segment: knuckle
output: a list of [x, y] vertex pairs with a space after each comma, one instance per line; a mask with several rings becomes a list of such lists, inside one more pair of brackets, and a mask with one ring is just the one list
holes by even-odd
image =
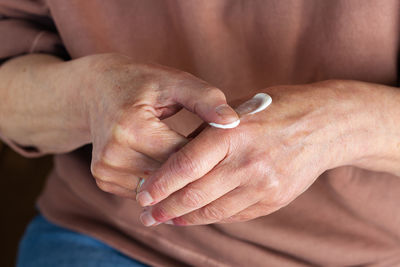
[[247, 181], [252, 188], [253, 194], [258, 197], [266, 198], [271, 206], [281, 206], [288, 202], [288, 194], [282, 191], [283, 190], [281, 182], [280, 177], [285, 177], [278, 173], [275, 166], [266, 166], [265, 162], [259, 161], [252, 164], [252, 174]]
[[268, 173], [268, 167], [263, 160], [255, 156], [250, 157], [244, 158], [240, 164], [241, 169], [246, 171], [247, 175], [247, 179], [242, 180], [242, 185], [249, 183], [254, 185], [258, 188], [259, 187], [264, 188], [264, 176], [265, 178], [267, 171]]
[[264, 196], [266, 191], [269, 194], [273, 194], [280, 189], [280, 177], [282, 177], [281, 173], [277, 173], [276, 167], [272, 161], [271, 164], [266, 164], [266, 160], [262, 157], [254, 157], [246, 161], [241, 167], [246, 170], [250, 173], [243, 183], [250, 185], [254, 188], [256, 194], [259, 193]]
[[123, 145], [129, 145], [133, 143], [134, 141], [134, 136], [128, 127], [125, 127], [123, 122], [121, 122], [114, 127], [112, 133], [112, 141], [113, 141], [118, 144]]
[[112, 168], [119, 168], [121, 164], [120, 159], [119, 161], [119, 156], [114, 153], [113, 151], [106, 149], [100, 156], [99, 161], [101, 164], [101, 168], [104, 169], [111, 167]]
[[91, 172], [94, 177], [98, 179], [101, 177], [102, 177], [103, 173], [103, 167], [104, 169], [103, 162], [101, 161], [95, 161], [97, 162], [92, 162], [91, 167]]
[[176, 174], [180, 174], [180, 176], [184, 176], [190, 178], [195, 173], [199, 170], [199, 164], [194, 161], [191, 156], [187, 153], [185, 149], [181, 149], [178, 153], [174, 154], [172, 159], [173, 161], [171, 165], [170, 165], [172, 169], [171, 171]]
[[265, 191], [269, 191], [276, 192], [278, 191], [280, 184], [279, 178], [274, 175], [265, 175], [263, 176], [262, 177], [262, 184], [261, 188]]
[[104, 169], [109, 168], [114, 168], [118, 169], [120, 167], [121, 163], [120, 163], [118, 158], [116, 157], [111, 157], [104, 155], [106, 156], [102, 156], [100, 159], [101, 162], [104, 167], [103, 167]]
[[200, 210], [201, 216], [201, 217], [206, 219], [210, 221], [219, 221], [223, 219], [224, 217], [225, 212], [223, 208], [218, 207], [214, 205], [210, 205], [206, 206]]
[[92, 163], [94, 162], [100, 166], [98, 167], [117, 167], [120, 165], [119, 162], [122, 159], [120, 151], [121, 151], [121, 146], [120, 146], [114, 141], [112, 137], [107, 140], [94, 143], [93, 148], [93, 152]]
[[267, 166], [265, 159], [262, 155], [256, 155], [252, 157], [251, 157], [248, 163], [248, 167], [251, 168], [252, 171], [258, 174], [264, 174]]
[[105, 192], [112, 193], [113, 191], [112, 186], [110, 184], [99, 179], [96, 179], [96, 183], [99, 188], [103, 191]]
[[185, 187], [182, 192], [181, 196], [180, 203], [183, 203], [184, 206], [190, 208], [196, 208], [203, 205], [202, 204], [205, 202], [205, 195], [203, 191], [190, 187]]
[[266, 194], [270, 196], [274, 196], [278, 194], [280, 183], [278, 178], [272, 174], [268, 175], [264, 174], [260, 174], [255, 177], [253, 176], [252, 178], [254, 182], [254, 191], [255, 195], [260, 196], [265, 196]]
[[112, 182], [113, 179], [108, 175], [107, 168], [103, 162], [99, 161], [100, 162], [95, 162], [91, 164], [91, 171], [92, 175], [96, 178], [97, 181], [108, 182]]
[[95, 177], [99, 180], [103, 182], [107, 182], [108, 183], [113, 182], [113, 179], [109, 176], [105, 174], [101, 175], [97, 177]]
[[252, 172], [254, 172], [263, 171], [265, 168], [265, 158], [262, 156], [264, 155], [250, 153], [250, 154], [245, 157], [241, 159], [241, 168], [247, 169], [248, 170], [252, 170]]
[[253, 194], [258, 198], [265, 199], [270, 207], [281, 207], [287, 203], [288, 199], [289, 198], [285, 194], [281, 192], [282, 190], [279, 186], [279, 181], [274, 178], [264, 176], [253, 188]]

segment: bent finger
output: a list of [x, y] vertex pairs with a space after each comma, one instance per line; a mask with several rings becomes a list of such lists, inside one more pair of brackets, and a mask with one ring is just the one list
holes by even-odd
[[133, 150], [127, 147], [120, 144], [114, 142], [107, 145], [100, 154], [99, 158], [95, 158], [92, 161], [92, 169], [95, 173], [97, 169], [114, 169], [119, 171], [146, 178], [157, 170], [161, 165], [161, 163], [139, 152]]
[[179, 217], [173, 219], [165, 223], [170, 224], [183, 226], [194, 225], [201, 225], [215, 223], [230, 217], [242, 211], [256, 203], [259, 200], [253, 195], [251, 193], [247, 187], [239, 187], [219, 198], [205, 206], [201, 208]]
[[128, 198], [134, 200], [135, 200], [136, 196], [136, 191], [125, 188], [113, 183], [104, 182], [100, 180], [97, 179], [96, 182], [97, 185], [102, 191], [119, 196], [120, 197]]
[[239, 120], [239, 117], [235, 111], [227, 103], [225, 95], [221, 90], [206, 83], [189, 74], [192, 79], [183, 79], [178, 85], [173, 87], [171, 93], [174, 101], [182, 105], [187, 109], [197, 115], [206, 122], [211, 123], [215, 123], [224, 125], [233, 123]]
[[216, 131], [222, 130], [211, 128], [203, 132], [181, 149], [170, 157], [158, 170], [145, 181], [140, 190], [137, 199], [140, 205], [145, 206], [156, 204], [178, 190], [184, 187], [188, 184], [202, 177], [215, 167], [227, 154], [229, 146], [229, 139], [222, 135], [217, 136], [220, 140], [216, 140]]
[[135, 190], [141, 177], [133, 174], [118, 170], [111, 168], [99, 168], [94, 171], [92, 171], [92, 174], [96, 180], [96, 181], [100, 181], [101, 183], [105, 183], [117, 185], [128, 190]]
[[152, 107], [148, 106], [136, 106], [131, 108], [129, 114], [135, 114], [135, 117], [129, 116], [117, 126], [115, 127], [113, 135], [118, 143], [125, 147], [129, 147], [133, 150], [141, 153], [160, 162], [163, 162], [167, 160], [169, 156], [187, 143], [187, 139], [183, 136], [171, 129], [156, 116]]
[[145, 212], [144, 216], [148, 217], [149, 220], [153, 220], [159, 222], [163, 222], [173, 218], [178, 217], [203, 207], [233, 190], [239, 185], [239, 180], [231, 180], [231, 174], [227, 174], [223, 167], [221, 167], [211, 172], [195, 182], [189, 184], [185, 187], [171, 195]]

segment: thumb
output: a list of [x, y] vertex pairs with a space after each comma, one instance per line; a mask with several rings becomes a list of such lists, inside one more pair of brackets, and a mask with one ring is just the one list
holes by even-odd
[[204, 87], [204, 83], [202, 87], [185, 86], [174, 90], [173, 95], [175, 101], [197, 115], [206, 122], [213, 126], [217, 125], [224, 126], [219, 128], [232, 128], [237, 126], [240, 122], [238, 114], [234, 110], [233, 108], [228, 105], [224, 93], [219, 89], [210, 86]]
[[118, 126], [114, 131], [117, 137], [118, 142], [122, 144], [126, 144], [135, 151], [143, 154], [161, 163], [167, 160], [170, 155], [174, 153], [186, 144], [188, 141], [185, 137], [171, 129], [156, 116], [154, 114], [153, 109], [142, 105], [137, 107], [132, 107], [128, 113], [133, 115], [127, 117], [126, 121], [124, 122], [123, 126]]

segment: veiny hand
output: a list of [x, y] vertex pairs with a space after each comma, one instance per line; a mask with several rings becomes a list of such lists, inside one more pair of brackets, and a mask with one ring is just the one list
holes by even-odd
[[174, 152], [186, 143], [186, 138], [171, 130], [161, 120], [174, 114], [183, 107], [195, 113], [205, 121], [226, 124], [237, 120], [238, 116], [226, 103], [225, 97], [222, 91], [187, 73], [169, 68], [151, 64], [134, 64], [129, 57], [115, 54], [93, 55], [76, 61], [77, 68], [81, 68], [85, 76], [83, 87], [87, 105], [88, 121], [93, 147], [91, 170], [98, 186], [103, 190], [120, 196], [134, 199], [136, 195], [135, 190], [140, 176], [146, 178], [153, 172]]
[[[178, 225], [195, 225], [222, 222], [234, 222], [245, 221], [269, 214], [287, 205], [307, 189], [324, 170], [352, 162], [353, 156], [363, 150], [363, 146], [354, 137], [366, 124], [365, 102], [368, 96], [358, 97], [356, 88], [363, 83], [332, 81], [327, 81], [308, 85], [272, 87], [265, 90], [273, 99], [271, 106], [259, 113], [241, 118], [241, 123], [237, 128], [225, 130], [208, 127], [180, 150], [169, 158], [166, 163], [143, 184], [138, 195], [141, 206], [147, 206], [140, 217], [144, 225], [149, 226], [162, 222]], [[350, 116], [356, 111], [364, 115], [363, 119]]]

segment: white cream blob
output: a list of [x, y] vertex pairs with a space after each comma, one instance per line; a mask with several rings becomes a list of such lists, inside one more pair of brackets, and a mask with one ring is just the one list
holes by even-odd
[[272, 97], [265, 93], [258, 93], [251, 99], [259, 102], [259, 106], [256, 109], [245, 115], [251, 115], [259, 112], [262, 111], [268, 107], [272, 102]]
[[209, 123], [210, 126], [223, 129], [229, 129], [237, 127], [240, 123], [240, 119], [238, 120], [228, 124], [222, 124], [212, 123], [214, 122]]
[[[254, 96], [254, 97], [237, 107], [235, 110], [239, 115], [241, 117], [245, 116], [246, 115], [251, 115], [262, 111], [268, 107], [272, 102], [272, 97], [265, 93], [259, 93]], [[229, 129], [237, 127], [240, 123], [240, 119], [236, 121], [228, 124], [209, 123], [210, 126], [223, 129]]]

